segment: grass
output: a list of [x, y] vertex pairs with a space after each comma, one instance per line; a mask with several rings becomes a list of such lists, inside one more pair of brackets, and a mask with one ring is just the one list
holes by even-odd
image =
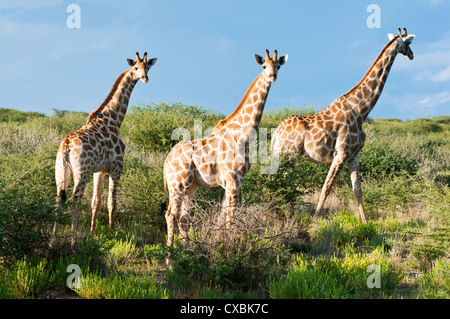
[[[359, 219], [348, 170], [344, 169], [337, 179], [326, 205], [326, 215], [318, 220], [311, 219], [328, 166], [313, 164], [305, 160], [283, 160], [279, 167], [288, 174], [261, 175], [259, 162], [252, 166], [243, 186], [237, 224], [234, 230], [224, 230], [219, 205], [224, 192], [219, 189], [202, 189], [193, 204], [189, 247], [181, 245], [179, 239], [171, 251], [172, 269], [166, 268], [165, 221], [159, 206], [163, 194], [162, 169], [165, 157], [173, 142], [169, 134], [174, 127], [187, 127], [192, 135], [194, 120], [203, 119], [203, 128], [211, 126], [224, 116], [201, 107], [184, 105], [177, 103], [134, 107], [126, 117], [121, 133], [127, 147], [124, 171], [119, 185], [117, 223], [115, 230], [108, 229], [107, 196], [107, 181], [104, 186], [103, 202], [96, 233], [89, 237], [91, 184], [87, 187], [80, 211], [79, 244], [73, 252], [69, 247], [70, 212], [63, 210], [57, 246], [52, 249], [47, 246], [55, 214], [54, 160], [59, 143], [68, 132], [83, 126], [88, 115], [57, 110], [53, 116], [0, 109], [0, 298], [9, 299], [66, 297], [87, 298], [208, 298], [395, 298], [426, 299], [449, 298], [450, 222], [450, 116], [404, 121], [393, 119], [376, 119], [364, 124], [367, 140], [360, 157], [363, 194], [369, 222], [365, 225]], [[288, 114], [312, 114], [313, 108], [285, 107], [264, 114], [261, 127], [273, 128]], [[81, 271], [81, 288], [67, 288], [68, 265], [78, 265]], [[381, 287], [369, 288], [378, 279]]]
[[[279, 275], [268, 283], [269, 297], [276, 299], [331, 299], [354, 298], [374, 298], [394, 295], [400, 286], [402, 278], [402, 273], [392, 265], [390, 261], [382, 251], [376, 250], [370, 253], [356, 253], [350, 249], [342, 257], [332, 256], [321, 256], [310, 259], [304, 254], [297, 255], [291, 267], [286, 274]], [[373, 280], [380, 282], [379, 287], [370, 284], [372, 275], [380, 278]], [[376, 265], [377, 273], [372, 274], [371, 265]]]

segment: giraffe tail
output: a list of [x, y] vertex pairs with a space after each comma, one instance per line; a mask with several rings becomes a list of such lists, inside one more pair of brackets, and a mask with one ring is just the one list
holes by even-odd
[[278, 129], [278, 127], [277, 127], [272, 135], [271, 139], [271, 143], [270, 150], [272, 155], [274, 155], [275, 149], [275, 148], [277, 145]]
[[66, 181], [69, 176], [67, 170], [69, 169], [68, 165], [69, 165], [68, 161], [69, 149], [69, 136], [66, 136], [61, 146], [61, 152], [60, 163], [56, 164], [57, 193], [57, 197], [61, 204], [65, 203], [67, 199], [66, 188]]
[[167, 208], [166, 200], [167, 192], [167, 185], [165, 173], [163, 173], [164, 192], [164, 194], [163, 198], [161, 202], [161, 215], [164, 215]]

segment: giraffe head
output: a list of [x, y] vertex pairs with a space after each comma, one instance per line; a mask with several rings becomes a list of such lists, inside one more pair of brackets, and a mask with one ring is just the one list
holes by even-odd
[[270, 58], [268, 49], [267, 51], [266, 49], [266, 57], [265, 59], [262, 57], [256, 54], [255, 55], [256, 62], [260, 65], [263, 66], [263, 71], [268, 78], [269, 78], [271, 82], [275, 82], [277, 78], [278, 71], [280, 68], [280, 66], [284, 64], [288, 59], [288, 54], [281, 56], [278, 60], [277, 57], [277, 50], [274, 51], [274, 53], [273, 58]]
[[415, 37], [415, 35], [408, 35], [407, 32], [406, 28], [403, 29], [403, 33], [402, 33], [400, 28], [398, 29], [398, 33], [395, 37], [393, 34], [388, 34], [389, 39], [391, 40], [395, 38], [398, 38], [397, 43], [398, 52], [406, 56], [408, 59], [413, 60], [414, 56], [412, 51], [409, 46], [412, 41]]
[[158, 58], [155, 58], [147, 60], [147, 52], [144, 53], [143, 59], [140, 59], [139, 54], [140, 53], [136, 52], [136, 58], [137, 60], [135, 61], [131, 59], [127, 59], [128, 64], [132, 67], [131, 71], [134, 75], [134, 79], [137, 80], [141, 79], [144, 83], [148, 83], [148, 77], [147, 73], [151, 66], [152, 66], [156, 63], [157, 59]]

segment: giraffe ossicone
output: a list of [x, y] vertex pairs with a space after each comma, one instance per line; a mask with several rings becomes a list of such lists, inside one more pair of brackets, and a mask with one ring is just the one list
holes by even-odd
[[381, 93], [395, 58], [399, 52], [411, 60], [415, 57], [409, 46], [415, 35], [407, 35], [407, 29], [399, 30], [397, 35], [388, 34], [389, 41], [380, 53], [365, 75], [358, 84], [349, 91], [334, 101], [322, 111], [310, 116], [289, 116], [279, 124], [272, 137], [271, 146], [272, 156], [276, 156], [281, 152], [300, 156], [305, 155], [311, 162], [331, 164], [326, 180], [323, 186], [314, 216], [318, 217], [335, 179], [345, 164], [348, 163], [350, 172], [353, 190], [356, 198], [362, 222], [367, 222], [363, 201], [359, 171], [359, 155], [365, 141], [366, 136], [362, 127], [368, 115], [375, 105]]
[[182, 237], [186, 241], [188, 237], [189, 219], [189, 204], [200, 187], [221, 187], [225, 189], [225, 195], [222, 209], [225, 214], [227, 225], [232, 223], [238, 199], [238, 193], [244, 178], [250, 167], [248, 152], [249, 140], [257, 129], [263, 113], [265, 103], [272, 83], [276, 81], [279, 69], [288, 59], [288, 55], [284, 55], [279, 58], [276, 50], [271, 58], [267, 49], [264, 58], [255, 53], [255, 61], [263, 67], [263, 71], [255, 78], [234, 112], [215, 126], [209, 135], [198, 139], [180, 142], [173, 147], [166, 159], [164, 165], [164, 197], [161, 207], [164, 212], [167, 189], [169, 194], [169, 203], [165, 216], [167, 224], [167, 245], [172, 247], [176, 221]]
[[[101, 105], [89, 115], [87, 122], [82, 128], [68, 133], [58, 149], [55, 166], [55, 175], [57, 190], [58, 208], [66, 201], [66, 195], [72, 176], [74, 183], [71, 202], [72, 224], [71, 246], [75, 246], [77, 239], [77, 231], [79, 202], [83, 195], [87, 183], [91, 175], [94, 174], [94, 188], [92, 202], [92, 216], [90, 232], [94, 232], [96, 221], [96, 217], [101, 205], [101, 190], [105, 175], [109, 174], [109, 192], [108, 197], [109, 227], [113, 228], [113, 215], [116, 209], [116, 200], [117, 184], [122, 174], [125, 145], [122, 141], [119, 133], [122, 122], [126, 114], [131, 93], [136, 84], [140, 80], [145, 83], [148, 81], [148, 70], [157, 62], [156, 58], [147, 60], [147, 51], [142, 58], [142, 60], [136, 51], [136, 60], [127, 59], [130, 68], [118, 77], [107, 97]], [[58, 224], [58, 214], [53, 227], [52, 244], [55, 240]]]

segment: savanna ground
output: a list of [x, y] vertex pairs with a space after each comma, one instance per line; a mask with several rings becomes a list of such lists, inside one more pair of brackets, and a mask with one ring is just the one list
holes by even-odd
[[[303, 159], [282, 158], [279, 171], [270, 175], [259, 174], [264, 163], [254, 163], [243, 185], [234, 231], [223, 231], [220, 218], [221, 189], [202, 189], [193, 204], [189, 246], [183, 247], [178, 240], [172, 250], [172, 270], [166, 269], [165, 220], [160, 211], [163, 188], [162, 168], [165, 157], [174, 143], [170, 136], [176, 128], [185, 127], [193, 134], [195, 120], [202, 120], [203, 130], [212, 127], [225, 116], [204, 108], [176, 103], [131, 107], [120, 130], [127, 147], [124, 170], [120, 184], [115, 229], [109, 231], [106, 206], [107, 181], [104, 186], [103, 205], [95, 235], [89, 236], [91, 183], [87, 188], [80, 212], [79, 233], [80, 241], [74, 252], [69, 247], [70, 222], [69, 201], [62, 211], [62, 222], [55, 247], [49, 250], [48, 241], [55, 215], [54, 161], [59, 143], [68, 132], [79, 128], [85, 123], [87, 114], [56, 110], [53, 116], [0, 109], [0, 298], [315, 298], [450, 298], [450, 116], [401, 121], [394, 119], [370, 120], [364, 124], [368, 139], [360, 157], [364, 201], [369, 221], [366, 225], [359, 220], [347, 168], [342, 171], [327, 201], [323, 216], [316, 221], [312, 217], [329, 165], [312, 164]], [[312, 114], [313, 108], [284, 107], [264, 114], [261, 126], [270, 130], [289, 114]], [[81, 269], [81, 287], [69, 289], [66, 280], [73, 273], [67, 269], [73, 263]]]

